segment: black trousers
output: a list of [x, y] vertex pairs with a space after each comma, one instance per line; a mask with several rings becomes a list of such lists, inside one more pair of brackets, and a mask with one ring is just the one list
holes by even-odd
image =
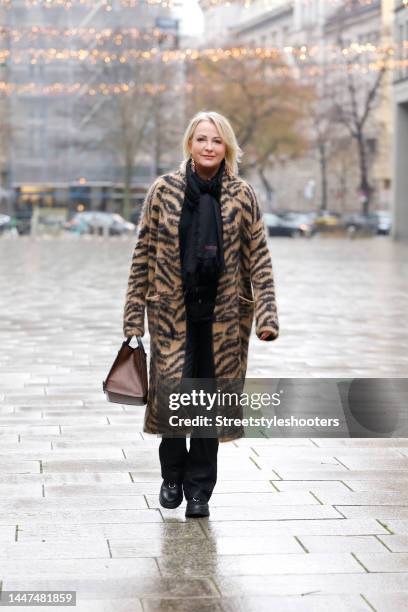
[[[187, 451], [186, 437], [167, 437], [163, 436], [159, 448], [159, 454], [161, 466], [161, 475], [164, 480], [182, 482], [186, 499], [197, 497], [204, 498], [207, 502], [211, 496], [217, 480], [217, 457], [219, 444], [218, 437], [208, 438], [199, 437], [193, 430], [190, 437], [190, 447]], [[183, 370], [183, 378], [214, 378], [215, 374], [212, 340], [212, 321], [195, 323], [187, 319], [186, 355]]]

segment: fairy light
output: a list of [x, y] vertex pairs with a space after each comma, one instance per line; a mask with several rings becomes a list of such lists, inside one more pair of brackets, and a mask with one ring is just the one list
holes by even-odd
[[[102, 82], [91, 86], [85, 83], [77, 82], [70, 84], [59, 82], [47, 85], [43, 85], [33, 82], [21, 84], [0, 81], [0, 93], [6, 95], [16, 94], [20, 96], [26, 95], [35, 96], [57, 96], [76, 95], [80, 92], [84, 95], [92, 96], [101, 95], [105, 96], [129, 94], [133, 92], [154, 97], [167, 91], [171, 91], [176, 93], [191, 92], [195, 86], [191, 83], [167, 85], [147, 82], [137, 84], [133, 81], [116, 83], [108, 83]], [[356, 72], [362, 74], [374, 73], [383, 70], [399, 70], [408, 67], [408, 59], [395, 60], [391, 58], [371, 62], [365, 65], [358, 63], [351, 63], [346, 66], [341, 62], [330, 65], [330, 70], [334, 71], [346, 69], [348, 73]], [[311, 77], [318, 77], [324, 74], [326, 67], [315, 65], [302, 67], [302, 74]], [[283, 65], [276, 65], [275, 70], [276, 76], [281, 78], [294, 77], [291, 68]]]
[[[24, 6], [30, 8], [36, 8], [36, 7], [49, 9], [60, 8], [67, 10], [69, 10], [78, 6], [81, 7], [94, 8], [99, 6], [109, 12], [113, 8], [110, 0], [24, 0]], [[119, 0], [119, 4], [125, 8], [133, 8], [145, 5], [149, 5], [153, 7], [159, 7], [171, 9], [180, 6], [180, 0]], [[13, 0], [0, 0], [0, 5], [8, 9], [14, 8], [12, 6]]]
[[[339, 53], [345, 57], [364, 56], [371, 57], [375, 56], [379, 58], [387, 54], [394, 54], [400, 45], [376, 45], [370, 42], [362, 44], [354, 42], [344, 48], [334, 44], [273, 47], [248, 47], [244, 46], [227, 48], [181, 49], [168, 49], [160, 50], [157, 46], [149, 49], [128, 49], [116, 52], [96, 48], [90, 49], [83, 48], [77, 49], [65, 48], [59, 49], [55, 47], [43, 48], [30, 47], [25, 49], [0, 49], [0, 64], [11, 60], [14, 64], [35, 63], [70, 62], [74, 61], [81, 63], [88, 61], [92, 64], [99, 62], [110, 63], [144, 62], [160, 60], [164, 63], [186, 61], [193, 61], [198, 59], [207, 58], [213, 61], [242, 58], [257, 58], [262, 60], [292, 58], [305, 62], [314, 59], [323, 49], [329, 57]], [[401, 42], [403, 48], [408, 48], [408, 39]]]
[[150, 30], [135, 28], [119, 28], [121, 29], [104, 28], [99, 30], [95, 28], [59, 28], [51, 26], [34, 26], [20, 29], [4, 26], [0, 26], [0, 36], [6, 36], [14, 44], [26, 41], [35, 42], [43, 38], [47, 40], [54, 38], [59, 40], [64, 39], [68, 45], [72, 39], [81, 40], [88, 43], [93, 43], [101, 45], [107, 42], [112, 42], [119, 46], [127, 41], [125, 40], [149, 42], [156, 40], [174, 40], [174, 34], [165, 32], [155, 27], [148, 29]]

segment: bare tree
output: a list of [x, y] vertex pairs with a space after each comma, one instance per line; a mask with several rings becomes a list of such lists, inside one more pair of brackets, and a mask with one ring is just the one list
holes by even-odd
[[[122, 170], [123, 191], [122, 210], [124, 216], [129, 217], [132, 207], [132, 184], [138, 161], [145, 160], [155, 175], [159, 174], [164, 166], [169, 163], [169, 152], [174, 155], [176, 134], [179, 139], [180, 127], [174, 119], [171, 123], [169, 116], [175, 107], [175, 98], [181, 94], [175, 87], [177, 68], [174, 64], [167, 64], [162, 61], [162, 53], [158, 52], [155, 56], [141, 55], [147, 43], [140, 42], [139, 56], [123, 61], [124, 54], [114, 41], [121, 39], [121, 27], [105, 43], [104, 49], [113, 59], [109, 61], [100, 61], [96, 64], [83, 62], [80, 79], [84, 86], [76, 99], [73, 108], [62, 109], [62, 116], [74, 116], [74, 129], [69, 137], [69, 145], [73, 151], [90, 153], [108, 169], [110, 164], [116, 163]], [[60, 136], [60, 147], [64, 149], [67, 145], [67, 137], [65, 133]]]
[[[363, 54], [351, 53], [345, 54], [340, 52], [340, 67], [342, 68], [340, 78], [333, 83], [333, 99], [332, 113], [333, 119], [344, 127], [356, 144], [358, 156], [359, 172], [359, 187], [362, 198], [362, 211], [364, 215], [368, 213], [373, 192], [373, 188], [369, 179], [369, 152], [367, 146], [367, 128], [375, 107], [381, 95], [381, 86], [387, 67], [386, 61], [387, 55], [386, 51], [381, 61], [376, 61], [377, 70], [369, 70], [370, 59], [368, 51]], [[338, 41], [339, 51], [346, 46], [344, 42], [342, 34], [338, 34]], [[360, 67], [357, 71], [356, 66]]]
[[312, 95], [311, 89], [300, 84], [290, 77], [287, 67], [280, 58], [268, 59], [268, 65], [260, 58], [231, 57], [214, 62], [208, 59], [201, 59], [189, 68], [188, 72], [191, 91], [188, 101], [189, 108], [192, 112], [206, 108], [215, 109], [229, 117], [234, 126], [239, 143], [245, 151], [245, 156], [239, 169], [243, 176], [253, 169], [257, 172], [263, 184], [269, 201], [274, 187], [267, 178], [267, 170], [273, 166], [281, 156], [292, 157], [300, 156], [306, 149], [308, 145], [298, 126], [305, 115], [306, 102]]

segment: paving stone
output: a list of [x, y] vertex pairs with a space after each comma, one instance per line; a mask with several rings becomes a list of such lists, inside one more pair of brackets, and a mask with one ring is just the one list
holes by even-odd
[[[286, 480], [319, 480], [323, 481], [330, 480], [340, 480], [345, 481], [352, 486], [352, 482], [355, 480], [359, 481], [364, 480], [372, 480], [375, 488], [375, 481], [380, 480], [392, 479], [396, 478], [397, 480], [400, 478], [405, 481], [406, 477], [402, 473], [397, 470], [384, 470], [378, 469], [368, 470], [346, 469], [346, 468], [335, 470], [331, 467], [328, 469], [317, 469], [311, 470], [291, 469], [280, 467], [279, 470], [274, 469], [276, 475], [275, 479]], [[267, 472], [267, 477], [274, 481], [274, 477]]]
[[91, 559], [110, 558], [110, 555], [107, 541], [101, 538], [96, 540], [89, 538], [84, 538], [75, 540], [71, 539], [64, 540], [60, 538], [55, 540], [50, 539], [46, 541], [39, 540], [34, 542], [23, 542], [19, 541], [5, 544], [0, 548], [0, 559], [15, 560], [29, 560], [33, 561], [51, 559]]
[[[213, 581], [206, 578], [173, 577], [169, 578], [150, 575], [135, 575], [131, 574], [124, 577], [118, 576], [113, 578], [107, 575], [102, 578], [81, 578], [69, 576], [61, 577], [60, 575], [40, 576], [34, 578], [29, 576], [22, 577], [5, 577], [3, 584], [3, 590], [28, 590], [32, 589], [39, 590], [70, 590], [77, 591], [77, 597], [89, 599], [96, 598], [102, 601], [110, 598], [119, 599], [134, 597], [182, 597], [186, 599], [200, 597], [219, 597], [219, 593], [214, 585]], [[109, 560], [118, 563], [123, 563], [123, 560]], [[140, 560], [130, 560], [134, 562]]]
[[[76, 603], [75, 612], [143, 612], [142, 604], [140, 600], [135, 598], [127, 598], [123, 599], [111, 599], [103, 600], [97, 599], [93, 600], [89, 599], [83, 600], [77, 598]], [[67, 606], [63, 608], [67, 612], [71, 612]], [[49, 607], [50, 612], [55, 612], [55, 606], [54, 609], [50, 608]], [[48, 610], [47, 606], [41, 610]]]
[[385, 521], [381, 521], [386, 523], [389, 529], [395, 534], [408, 535], [408, 520], [406, 519], [388, 519]]
[[[99, 496], [101, 497], [114, 496], [142, 496], [150, 494], [158, 496], [161, 483], [161, 479], [155, 483], [142, 483], [142, 486], [132, 482], [129, 480], [128, 484], [98, 485], [89, 485], [85, 484], [53, 486], [54, 485], [44, 485], [45, 498], [58, 498], [71, 496], [75, 498]], [[0, 492], [1, 495], [1, 487]]]
[[[216, 506], [211, 508], [211, 521], [242, 521], [246, 520], [255, 521], [277, 520], [302, 519], [340, 518], [339, 514], [334, 508], [318, 505], [300, 505], [298, 506], [244, 507], [218, 507]], [[185, 510], [182, 506], [174, 510], [168, 510], [162, 507], [161, 512], [165, 520], [183, 520]]]
[[3, 459], [0, 463], [0, 474], [20, 474], [39, 473], [40, 469], [40, 465], [39, 461], [29, 460], [26, 461], [22, 460], [5, 460]]
[[[211, 555], [251, 555], [278, 553], [301, 553], [305, 551], [294, 537], [277, 535], [274, 536], [259, 536], [223, 537], [205, 540], [201, 538], [197, 540], [186, 538], [161, 540], [157, 538], [145, 537], [130, 537], [125, 540], [109, 539], [110, 548], [114, 557], [146, 556], [146, 549], [150, 555], [157, 557], [175, 556], [180, 557], [186, 554], [199, 557]], [[380, 543], [380, 548], [384, 548]]]
[[275, 438], [272, 440], [268, 440], [260, 438], [241, 438], [234, 441], [234, 445], [241, 447], [252, 447], [255, 449], [267, 447], [292, 448], [290, 447], [314, 448], [315, 446], [311, 440], [306, 438]]
[[328, 492], [320, 491], [319, 500], [325, 504], [355, 506], [369, 506], [378, 505], [397, 506], [408, 505], [408, 492], [403, 493], [398, 491], [385, 492], [379, 491], [365, 491], [355, 492], [344, 490], [344, 492]]
[[373, 519], [313, 519], [311, 520], [276, 520], [254, 521], [250, 520], [234, 521], [223, 521], [217, 522], [212, 520], [207, 522], [202, 523], [202, 528], [214, 537], [221, 537], [225, 536], [234, 537], [242, 533], [256, 537], [264, 535], [269, 536], [277, 534], [285, 534], [296, 535], [300, 537], [303, 535], [334, 535], [338, 536], [342, 535], [357, 536], [362, 535], [389, 534], [389, 531], [377, 521]]
[[16, 525], [1, 525], [0, 528], [0, 541], [2, 544], [6, 542], [11, 542], [15, 540], [16, 529]]
[[[83, 460], [67, 459], [65, 460], [48, 460], [43, 462], [43, 469], [44, 473], [61, 472], [61, 473], [72, 472], [111, 472], [120, 471], [131, 472], [136, 470], [141, 466], [140, 462], [128, 460], [116, 460], [112, 459], [108, 460], [103, 459], [97, 460]], [[151, 466], [159, 470], [158, 459], [145, 457], [143, 467], [144, 468]]]
[[221, 612], [225, 609], [223, 601], [218, 598], [197, 598], [193, 599], [167, 598], [152, 598], [148, 599], [143, 599], [143, 609], [147, 612], [214, 612]]
[[378, 469], [385, 470], [408, 471], [408, 457], [392, 458], [377, 458], [355, 457], [347, 455], [336, 455], [339, 461], [343, 463], [350, 470], [359, 470], [363, 469], [372, 470], [376, 470]]
[[339, 505], [335, 507], [345, 518], [364, 518], [391, 519], [408, 518], [408, 505], [404, 506], [388, 506], [384, 505], [382, 506], [378, 505], [366, 506], [349, 506]]
[[35, 498], [39, 498], [43, 496], [43, 491], [41, 483], [32, 483], [34, 484], [17, 485], [6, 485], [2, 484], [0, 487], [0, 505], [3, 500], [12, 500], [20, 495], [24, 494], [25, 498], [29, 496]]
[[126, 575], [130, 580], [134, 577], [146, 576], [157, 577], [159, 576], [157, 565], [154, 559], [146, 557], [144, 558], [120, 559], [36, 559], [34, 564], [30, 559], [23, 560], [15, 559], [9, 559], [7, 565], [7, 570], [5, 575], [4, 582], [12, 576], [16, 578], [23, 576], [27, 578], [40, 578], [48, 577], [48, 579], [57, 578], [77, 577], [85, 574], [89, 579], [106, 577], [107, 578], [117, 577], [122, 578]]
[[351, 553], [364, 552], [385, 552], [384, 546], [374, 535], [367, 535], [363, 536], [359, 535], [344, 536], [330, 535], [321, 536], [303, 535], [298, 537], [301, 544], [311, 553], [324, 553], [328, 551], [333, 552], [347, 552]]
[[392, 573], [363, 573], [359, 574], [353, 573], [313, 574], [294, 574], [289, 572], [285, 575], [276, 575], [265, 580], [265, 576], [254, 576], [242, 574], [238, 576], [215, 577], [214, 581], [223, 597], [237, 596], [241, 594], [248, 595], [296, 595], [319, 594], [323, 595], [332, 594], [356, 594], [363, 593], [369, 600], [372, 593], [408, 592], [406, 574], [402, 572]]
[[66, 510], [62, 509], [58, 511], [19, 510], [19, 512], [9, 512], [6, 517], [0, 515], [0, 524], [3, 525], [12, 523], [21, 525], [25, 525], [30, 522], [35, 523], [46, 523], [50, 522], [55, 523], [100, 523], [109, 522], [126, 523], [137, 522], [144, 523], [159, 522], [163, 519], [160, 514], [156, 509], [108, 510]]
[[206, 576], [214, 574], [220, 576], [247, 575], [266, 576], [286, 574], [332, 574], [340, 572], [347, 573], [356, 573], [365, 571], [356, 561], [351, 554], [340, 553], [310, 554], [304, 553], [294, 554], [230, 555], [211, 554], [203, 555], [190, 555], [187, 549], [176, 558], [170, 557], [158, 557], [158, 565], [163, 575], [171, 575]]
[[377, 612], [405, 612], [407, 608], [407, 604], [408, 592], [389, 592], [385, 593], [377, 592], [371, 592], [367, 597], [373, 609]]
[[310, 440], [317, 446], [326, 448], [335, 448], [339, 447], [343, 449], [346, 447], [355, 448], [363, 448], [380, 449], [384, 447], [397, 449], [401, 448], [408, 447], [408, 439], [402, 438], [314, 438]]
[[315, 594], [307, 594], [299, 597], [293, 596], [288, 597], [266, 596], [241, 597], [221, 598], [221, 605], [223, 612], [269, 612], [272, 610], [279, 610], [279, 612], [327, 612], [327, 610], [333, 610], [336, 612], [366, 612], [372, 610], [362, 598], [358, 595], [338, 595], [327, 596]]
[[[355, 460], [371, 458], [376, 459], [380, 458], [395, 459], [401, 459], [403, 449], [383, 447], [376, 448], [344, 447], [324, 447], [320, 448], [314, 447], [309, 447], [302, 449], [302, 456], [306, 459], [326, 461], [326, 460], [335, 461], [338, 459], [342, 461], [343, 456]], [[253, 450], [256, 456], [270, 460], [275, 459], [282, 463], [282, 458], [299, 459], [299, 451], [298, 447], [284, 448], [280, 447], [275, 449], [271, 443], [271, 446], [255, 447]]]
[[60, 430], [57, 425], [43, 425], [38, 422], [35, 424], [27, 424], [22, 422], [17, 425], [12, 426], [8, 425], [3, 425], [0, 421], [0, 437], [2, 434], [2, 430], [9, 436], [21, 434], [26, 433], [35, 434], [40, 437], [43, 434], [49, 434], [60, 435]]
[[339, 492], [350, 491], [350, 488], [342, 481], [322, 481], [318, 480], [316, 481], [310, 480], [302, 481], [304, 480], [297, 481], [281, 480], [279, 481], [273, 480], [272, 483], [280, 492], [307, 491], [313, 491], [313, 493], [318, 494], [318, 492]]
[[[89, 483], [94, 484], [102, 483], [106, 484], [113, 483], [129, 483], [131, 480], [129, 473], [125, 472], [86, 473], [74, 472], [69, 473], [51, 473], [47, 474], [43, 473], [33, 474], [16, 474], [14, 473], [0, 474], [0, 484], [14, 485], [39, 483], [60, 485], [71, 484], [85, 484]], [[152, 480], [150, 473], [146, 480]]]
[[[199, 521], [191, 522], [181, 523], [150, 522], [147, 528], [135, 522], [127, 523], [87, 523], [57, 524], [43, 523], [19, 525], [18, 534], [18, 541], [36, 541], [61, 539], [102, 538], [112, 540], [132, 541], [139, 542], [145, 539], [149, 540], [162, 541], [166, 539], [189, 540], [205, 539], [206, 535]], [[13, 535], [15, 537], [15, 525]]]
[[[213, 493], [210, 503], [212, 508], [221, 507], [241, 507], [250, 508], [254, 507], [256, 510], [258, 506], [286, 506], [291, 505], [295, 506], [300, 505], [304, 506], [310, 504], [315, 505], [320, 503], [308, 492], [300, 493], [281, 493], [276, 491], [267, 493]], [[150, 507], [159, 507], [158, 494], [153, 495], [147, 495], [147, 500]]]
[[356, 553], [356, 556], [359, 560], [369, 572], [408, 572], [408, 553], [396, 553], [394, 554], [386, 551], [384, 552], [366, 553], [364, 552]]
[[376, 492], [391, 491], [396, 491], [405, 493], [408, 489], [408, 478], [400, 477], [397, 475], [393, 475], [392, 479], [384, 480], [386, 479], [370, 480], [356, 480], [350, 481], [347, 479], [343, 479], [343, 483], [350, 489], [357, 492], [360, 491], [373, 491], [374, 487]]
[[62, 508], [69, 510], [73, 509], [86, 510], [94, 508], [99, 510], [106, 509], [140, 509], [147, 508], [146, 500], [144, 495], [133, 495], [105, 496], [83, 497], [61, 497], [57, 498], [37, 497], [15, 497], [11, 499], [0, 497], [0, 514], [17, 513], [24, 510], [41, 512], [58, 510]]
[[304, 461], [298, 455], [297, 458], [279, 458], [273, 459], [266, 457], [256, 457], [255, 461], [263, 470], [274, 469], [279, 473], [283, 470], [290, 471], [298, 469], [302, 469], [304, 471], [311, 471], [329, 468], [332, 470], [338, 470], [343, 475], [345, 471], [344, 466], [340, 464], [337, 460], [330, 456], [311, 458], [305, 457]]
[[393, 552], [398, 552], [396, 553], [404, 552], [408, 553], [408, 535], [399, 535], [393, 534], [395, 535], [380, 535], [379, 540], [385, 544], [385, 546]]
[[[123, 451], [119, 448], [114, 448], [102, 450], [88, 449], [81, 449], [69, 453], [51, 449], [44, 450], [38, 449], [28, 449], [24, 450], [23, 447], [18, 453], [17, 449], [7, 453], [7, 458], [17, 456], [21, 459], [30, 459], [41, 460], [44, 462], [56, 460], [60, 459], [64, 460], [69, 456], [70, 460], [73, 459], [79, 460], [96, 459], [105, 460], [110, 458], [113, 459], [120, 460], [124, 458]], [[6, 455], [0, 455], [0, 462], [5, 460]]]

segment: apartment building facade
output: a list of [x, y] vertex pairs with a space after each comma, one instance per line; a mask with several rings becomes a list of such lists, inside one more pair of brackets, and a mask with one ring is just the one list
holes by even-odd
[[[121, 126], [118, 120], [119, 98], [133, 87], [144, 87], [147, 80], [146, 99], [155, 86], [160, 86], [160, 62], [145, 62], [143, 71], [136, 52], [155, 50], [157, 56], [161, 50], [175, 48], [178, 44], [178, 22], [168, 4], [126, 3], [116, 0], [109, 3], [83, 2], [62, 3], [52, 0], [46, 3], [28, 3], [23, 0], [13, 0], [3, 12], [3, 23], [7, 38], [8, 117], [11, 130], [5, 163], [8, 189], [13, 193], [16, 205], [34, 205], [97, 208], [119, 211], [126, 164], [133, 165], [131, 183], [136, 203], [142, 200], [146, 189], [158, 171], [172, 166], [175, 160], [171, 148], [160, 161], [162, 167], [156, 168], [154, 145], [150, 150], [145, 146], [132, 152], [133, 159], [125, 161], [126, 154], [119, 143]], [[182, 90], [182, 71], [178, 70], [177, 85]], [[135, 119], [128, 114], [127, 120], [131, 129]]]
[[408, 240], [408, 183], [407, 162], [408, 140], [408, 10], [406, 2], [402, 0], [395, 0], [394, 8], [395, 12], [395, 19], [394, 34], [396, 46], [396, 52], [395, 57], [397, 64], [394, 74], [393, 90], [394, 96], [393, 106], [395, 135], [393, 153], [393, 161], [395, 172], [393, 195], [393, 237], [398, 240]]
[[[367, 37], [370, 31], [376, 34], [376, 40], [384, 41], [389, 30], [385, 26], [385, 17], [390, 15], [389, 3], [374, 0], [370, 5], [339, 0], [328, 2], [321, 0], [274, 0], [255, 0], [246, 7], [240, 2], [235, 3], [231, 14], [227, 5], [213, 6], [205, 2], [201, 2], [206, 19], [205, 23], [211, 31], [210, 39], [214, 37], [214, 24], [224, 24], [224, 30], [216, 29], [217, 38], [254, 47], [278, 47], [293, 75], [303, 83], [314, 83], [319, 94], [322, 78], [316, 76], [315, 68], [321, 66], [329, 74], [328, 51], [335, 42], [337, 25], [340, 21], [349, 39], [357, 41]], [[323, 185], [320, 154], [314, 140], [313, 127], [304, 123], [301, 128], [310, 140], [311, 147], [307, 154], [295, 159], [277, 159], [269, 169], [268, 180], [274, 185], [274, 198], [269, 207], [273, 209], [289, 208], [295, 210], [303, 210], [319, 208], [322, 202]], [[342, 156], [340, 170], [329, 158], [327, 172], [327, 189], [326, 206], [337, 211], [359, 210], [361, 206], [358, 166], [354, 143], [343, 135], [345, 151]], [[391, 172], [389, 157], [391, 119], [388, 105], [384, 100], [373, 114], [377, 114], [377, 120], [373, 122], [372, 146], [377, 146], [370, 169], [370, 174], [374, 187], [373, 208], [388, 208], [390, 203]], [[299, 62], [293, 50], [299, 50], [304, 44], [310, 53], [306, 61]], [[380, 98], [389, 97], [390, 87], [389, 80], [384, 79]], [[250, 178], [261, 194], [263, 189], [255, 170]], [[330, 131], [332, 137], [340, 138], [341, 130], [337, 128]], [[359, 12], [361, 5], [365, 7], [363, 20]], [[332, 148], [338, 150], [342, 145], [337, 142]], [[347, 3], [346, 19], [342, 10]], [[214, 18], [219, 10], [219, 19]]]

